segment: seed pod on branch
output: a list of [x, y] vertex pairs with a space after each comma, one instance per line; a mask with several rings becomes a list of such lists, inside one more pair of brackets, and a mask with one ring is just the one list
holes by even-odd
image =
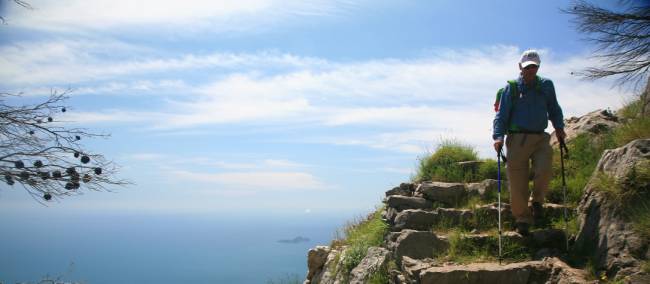
[[[104, 138], [109, 136], [104, 134], [96, 134], [81, 128], [67, 128], [65, 123], [55, 117], [68, 110], [63, 105], [70, 91], [60, 93], [55, 91], [42, 102], [34, 104], [20, 104], [21, 100], [25, 102], [34, 100], [22, 100], [22, 96], [0, 92], [0, 163], [0, 172], [8, 185], [19, 184], [33, 196], [49, 200], [55, 197], [69, 196], [84, 190], [110, 190], [116, 186], [124, 186], [130, 182], [116, 178], [118, 167], [113, 162], [108, 160], [101, 154], [86, 150], [80, 142], [82, 138]], [[42, 123], [45, 122], [54, 122], [56, 119], [59, 123]], [[71, 193], [70, 188], [76, 190]], [[96, 176], [91, 178], [93, 172]]]

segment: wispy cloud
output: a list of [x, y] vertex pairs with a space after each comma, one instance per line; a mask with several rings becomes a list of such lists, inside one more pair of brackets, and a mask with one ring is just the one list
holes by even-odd
[[177, 156], [167, 153], [144, 152], [127, 154], [122, 157], [129, 162], [146, 163], [147, 170], [156, 172], [162, 177], [169, 179], [170, 184], [181, 184], [189, 188], [199, 188], [205, 191], [245, 193], [247, 195], [253, 195], [259, 192], [270, 191], [315, 190], [323, 190], [335, 188], [335, 186], [326, 184], [308, 170], [311, 166], [286, 159], [277, 159], [273, 158], [261, 159], [253, 158], [240, 153], [231, 159], [226, 160], [210, 156]]
[[[85, 30], [97, 30], [118, 29], [128, 27], [139, 27], [151, 33], [162, 30], [173, 33], [206, 31], [212, 33], [233, 31], [242, 32], [262, 29], [301, 17], [327, 16], [345, 12], [355, 6], [352, 1], [328, 1], [322, 0], [310, 1], [288, 0], [284, 1], [274, 0], [215, 0], [160, 1], [148, 0], [133, 1], [125, 0], [76, 0], [52, 1], [34, 0], [29, 2], [35, 9], [29, 10], [13, 5], [9, 5], [9, 21], [13, 25], [42, 30], [65, 32], [77, 32]], [[137, 33], [139, 29], [124, 29], [128, 33]]]
[[[187, 131], [200, 126], [249, 124], [268, 125], [292, 125], [305, 128], [318, 127], [337, 129], [348, 127], [368, 127], [373, 132], [354, 134], [334, 134], [330, 137], [312, 137], [305, 140], [336, 144], [357, 145], [410, 153], [422, 153], [424, 146], [441, 137], [451, 136], [479, 145], [489, 145], [493, 114], [491, 107], [496, 90], [517, 75], [516, 63], [520, 50], [510, 46], [497, 46], [480, 49], [442, 50], [422, 57], [407, 59], [379, 59], [345, 63], [323, 59], [271, 52], [233, 54], [216, 52], [204, 55], [190, 54], [169, 57], [159, 54], [143, 59], [128, 60], [122, 54], [116, 62], [90, 52], [75, 52], [87, 48], [97, 48], [92, 44], [69, 44], [64, 42], [43, 49], [55, 59], [43, 65], [46, 56], [40, 55], [37, 48], [31, 46], [23, 59], [15, 50], [1, 60], [11, 68], [0, 69], [0, 80], [9, 85], [23, 82], [58, 83], [68, 78], [87, 86], [79, 89], [98, 94], [115, 89], [156, 89], [167, 83], [168, 88], [188, 95], [168, 97], [158, 103], [164, 107], [148, 110], [108, 109], [95, 112], [76, 113], [73, 120], [88, 122], [140, 122], [153, 130], [174, 131]], [[580, 115], [597, 108], [618, 107], [628, 94], [616, 89], [610, 89], [608, 81], [586, 82], [572, 76], [571, 72], [595, 64], [585, 54], [562, 60], [553, 59], [552, 51], [544, 50], [540, 74], [553, 80], [566, 117]], [[209, 71], [217, 75], [198, 82], [187, 83], [197, 70]], [[145, 78], [124, 82], [126, 77], [152, 73], [164, 75], [165, 79], [154, 81]], [[115, 43], [116, 49], [138, 52], [143, 48]], [[94, 85], [98, 81], [115, 83]]]
[[[39, 41], [21, 42], [0, 46], [0, 52], [3, 56], [0, 60], [0, 77], [5, 85], [56, 85], [120, 79], [129, 80], [134, 76], [164, 74], [186, 70], [217, 69], [227, 72], [236, 69], [254, 69], [263, 66], [267, 68], [304, 68], [313, 69], [328, 62], [324, 60], [274, 52], [263, 52], [248, 54], [214, 52], [205, 54], [166, 55], [159, 51], [149, 48], [113, 40], [99, 39], [78, 39], [74, 40]], [[174, 78], [163, 82], [171, 83], [178, 80]]]

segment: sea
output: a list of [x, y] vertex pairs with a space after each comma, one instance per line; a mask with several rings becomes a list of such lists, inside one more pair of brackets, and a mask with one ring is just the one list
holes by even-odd
[[158, 214], [70, 213], [53, 215], [3, 214], [0, 218], [0, 283], [37, 283], [44, 279], [52, 279], [64, 283], [79, 283], [98, 284], [123, 283], [289, 283], [297, 279], [304, 280], [307, 270], [307, 251], [317, 245], [328, 245], [337, 231], [351, 216], [344, 215], [288, 214]]

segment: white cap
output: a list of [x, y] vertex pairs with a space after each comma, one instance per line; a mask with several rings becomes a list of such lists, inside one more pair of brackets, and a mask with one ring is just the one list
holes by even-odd
[[521, 68], [524, 68], [532, 64], [539, 66], [541, 61], [539, 56], [536, 50], [528, 50], [523, 52], [521, 58], [519, 62]]

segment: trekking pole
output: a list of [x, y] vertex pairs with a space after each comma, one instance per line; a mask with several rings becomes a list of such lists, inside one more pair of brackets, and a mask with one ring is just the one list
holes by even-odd
[[[498, 235], [499, 233], [498, 240], [498, 257], [499, 265], [501, 265], [502, 257], [502, 238], [501, 215], [501, 169], [500, 165], [501, 165], [502, 149], [498, 149], [500, 150], [497, 152], [498, 170]], [[504, 158], [504, 163], [505, 161], [505, 156]]]
[[567, 192], [565, 176], [564, 160], [565, 156], [568, 158], [568, 149], [565, 143], [564, 139], [560, 139], [561, 166], [562, 176], [563, 201], [563, 209], [564, 229], [566, 244], [565, 243], [567, 252], [569, 249], [568, 222], [568, 214], [566, 204]]

